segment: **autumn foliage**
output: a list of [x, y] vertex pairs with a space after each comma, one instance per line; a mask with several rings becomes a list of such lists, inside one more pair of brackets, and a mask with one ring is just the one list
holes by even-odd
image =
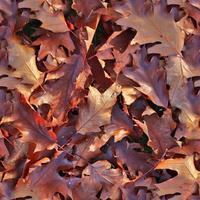
[[33, 0], [0, 0], [0, 178], [0, 200], [30, 199], [37, 200], [181, 200], [200, 200], [200, 71], [200, 0]]

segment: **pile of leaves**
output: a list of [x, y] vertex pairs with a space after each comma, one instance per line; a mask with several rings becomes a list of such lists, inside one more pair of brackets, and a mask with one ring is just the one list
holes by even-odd
[[195, 200], [200, 199], [200, 64], [200, 0], [38, 0], [0, 0], [0, 176], [0, 200], [26, 199], [41, 200], [137, 200]]

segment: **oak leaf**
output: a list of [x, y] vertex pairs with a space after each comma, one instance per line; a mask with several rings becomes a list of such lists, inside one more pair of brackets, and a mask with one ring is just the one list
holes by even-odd
[[16, 187], [16, 190], [13, 195], [13, 198], [23, 197], [30, 196], [34, 199], [39, 200], [43, 199], [45, 200], [52, 199], [54, 194], [57, 192], [59, 192], [65, 196], [67, 196], [69, 192], [66, 181], [64, 178], [59, 175], [58, 171], [62, 169], [68, 170], [72, 168], [73, 164], [66, 158], [65, 159], [66, 153], [62, 152], [58, 157], [54, 159], [49, 163], [44, 166], [37, 167], [36, 169], [32, 171], [28, 177], [28, 179], [24, 181], [20, 179]]
[[56, 57], [56, 53], [59, 47], [62, 46], [63, 46], [71, 52], [75, 49], [75, 47], [71, 38], [69, 32], [65, 32], [67, 33], [49, 33], [40, 37], [31, 44], [34, 46], [40, 45], [40, 49], [38, 54], [38, 60], [40, 60], [47, 56], [47, 55], [51, 55], [55, 58]]
[[197, 71], [193, 71], [184, 61], [182, 58], [178, 57], [172, 57], [167, 60], [166, 71], [167, 69], [167, 83], [168, 83], [170, 87], [169, 92], [169, 99], [172, 106], [180, 109], [181, 113], [179, 115], [179, 119], [184, 125], [185, 123], [187, 127], [188, 126], [194, 127], [196, 123], [197, 126], [198, 117], [195, 113], [192, 107], [193, 102], [190, 101], [188, 97], [192, 94], [189, 88], [189, 85], [187, 79], [185, 79], [195, 75]]
[[104, 128], [104, 129], [106, 133], [103, 137], [106, 141], [107, 138], [107, 140], [112, 136], [114, 136], [114, 140], [117, 141], [115, 142], [120, 141], [120, 140], [128, 135], [134, 131], [132, 130], [134, 125], [132, 121], [128, 115], [120, 109], [118, 105], [115, 105], [113, 108], [111, 115], [111, 123]]
[[[168, 14], [167, 14], [165, 10], [162, 10], [163, 6], [159, 5], [154, 5], [153, 11], [149, 12], [145, 11], [145, 7], [141, 12], [141, 6], [143, 3], [139, 1], [127, 1], [129, 2], [127, 6], [121, 9], [119, 7], [119, 11], [124, 16], [118, 20], [117, 23], [122, 26], [131, 27], [137, 30], [137, 34], [133, 40], [134, 43], [144, 44], [149, 43], [159, 42], [162, 44], [157, 44], [152, 47], [147, 51], [150, 53], [158, 53], [162, 55], [162, 56], [166, 56], [180, 54], [183, 47], [184, 41], [184, 34], [177, 25], [172, 17]], [[127, 12], [127, 7], [129, 9]], [[146, 8], [151, 10], [148, 7]]]
[[8, 43], [8, 47], [7, 47], [9, 55], [9, 65], [15, 69], [15, 71], [11, 72], [9, 70], [5, 70], [6, 74], [10, 75], [16, 78], [22, 78], [24, 84], [32, 84], [30, 85], [38, 84], [39, 79], [41, 75], [41, 73], [38, 69], [36, 63], [35, 57], [35, 53], [34, 49], [27, 46], [21, 44], [19, 40], [15, 37], [11, 37], [13, 38], [9, 38]]
[[9, 117], [9, 121], [12, 122], [13, 126], [19, 130], [22, 134], [22, 136], [21, 140], [25, 142], [35, 143], [36, 145], [36, 150], [42, 150], [49, 147], [53, 147], [53, 145], [55, 142], [55, 138], [51, 131], [48, 131], [45, 126], [46, 122], [45, 121], [40, 115], [40, 114], [33, 110], [30, 106], [26, 101], [24, 97], [19, 93], [18, 92], [14, 92], [14, 97], [12, 100], [13, 110], [13, 114]]
[[108, 161], [104, 160], [101, 160], [103, 161], [98, 161], [94, 163], [90, 166], [90, 165], [85, 168], [82, 173], [83, 173], [83, 178], [84, 176], [88, 176], [101, 188], [102, 188], [101, 199], [105, 199], [109, 198], [114, 199], [119, 199], [120, 197], [120, 187], [127, 182], [129, 181], [120, 169], [113, 169], [112, 170], [111, 165]]
[[42, 22], [42, 23], [41, 27], [45, 29], [49, 30], [56, 33], [60, 32], [61, 33], [71, 30], [68, 27], [64, 17], [63, 13], [58, 11], [59, 12], [53, 13], [49, 12], [44, 9], [40, 9], [37, 13], [36, 11], [36, 18]]
[[78, 120], [76, 126], [77, 131], [82, 134], [85, 134], [89, 132], [99, 132], [100, 130], [100, 126], [106, 125], [110, 122], [112, 106], [115, 104], [117, 95], [119, 94], [117, 86], [115, 84], [108, 88], [102, 95], [96, 88], [92, 87], [89, 88], [89, 92], [87, 102], [81, 104], [80, 107]]
[[161, 106], [166, 107], [167, 107], [168, 103], [168, 94], [166, 86], [166, 74], [164, 70], [159, 65], [159, 61], [157, 57], [153, 57], [149, 63], [146, 59], [146, 53], [145, 48], [142, 48], [142, 50], [136, 54], [132, 55], [134, 60], [133, 62], [133, 66], [131, 67], [125, 67], [123, 71], [124, 75], [136, 82], [141, 86], [136, 88], [137, 89], [147, 95], [152, 101]]
[[[186, 200], [195, 190], [196, 184], [199, 184], [199, 171], [196, 170], [194, 163], [194, 157], [192, 156], [187, 156], [186, 158], [182, 158], [170, 159], [163, 160], [157, 165], [156, 169], [169, 169], [174, 170], [178, 172], [178, 175], [164, 182], [157, 184], [156, 185], [156, 186], [159, 190], [158, 194], [161, 195], [179, 193], [181, 194], [176, 198], [179, 199]], [[173, 187], [169, 187], [169, 185], [173, 185]]]
[[154, 114], [147, 116], [149, 115], [144, 116], [144, 119], [146, 123], [148, 131], [148, 135], [150, 139], [149, 144], [154, 150], [157, 153], [161, 155], [167, 150], [165, 149], [169, 149], [175, 146], [176, 146], [176, 144], [175, 139], [171, 137], [171, 134], [176, 127], [176, 124], [172, 119], [169, 112], [165, 111], [164, 115], [160, 118], [155, 112]]
[[31, 0], [25, 0], [23, 1], [18, 3], [18, 7], [21, 8], [29, 8], [33, 11], [37, 11], [41, 9], [42, 5], [46, 0], [39, 0], [35, 1]]
[[[64, 113], [69, 111], [71, 107], [75, 107], [78, 103], [81, 98], [85, 96], [84, 88], [84, 84], [90, 72], [89, 70], [86, 62], [84, 62], [82, 55], [77, 55], [75, 54], [65, 61], [67, 62], [61, 66], [57, 71], [53, 72], [49, 78], [51, 80], [49, 80], [43, 85], [45, 92], [44, 94], [43, 92], [37, 96], [32, 95], [31, 102], [40, 105], [45, 103], [51, 105], [51, 109], [54, 117], [61, 120], [61, 121], [66, 117]], [[56, 77], [58, 74], [58, 78]]]
[[122, 165], [125, 164], [128, 168], [131, 174], [133, 175], [137, 172], [135, 171], [140, 171], [143, 173], [147, 172], [153, 165], [151, 158], [152, 158], [151, 155], [143, 152], [138, 152], [135, 150], [130, 148], [132, 147], [128, 145], [125, 141], [121, 141], [114, 144], [116, 145], [115, 147], [116, 155], [118, 159], [118, 164]]

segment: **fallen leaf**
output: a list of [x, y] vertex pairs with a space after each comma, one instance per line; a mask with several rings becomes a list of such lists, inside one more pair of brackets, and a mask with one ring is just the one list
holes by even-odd
[[176, 124], [172, 119], [169, 112], [165, 111], [164, 115], [160, 118], [155, 112], [154, 114], [147, 116], [149, 115], [144, 116], [144, 121], [145, 121], [147, 126], [148, 134], [150, 140], [148, 144], [153, 148], [155, 152], [162, 156], [165, 151], [175, 146], [176, 146], [176, 144], [175, 140], [171, 135], [174, 130], [175, 130], [176, 126]]
[[65, 32], [67, 33], [49, 33], [40, 37], [31, 44], [34, 46], [40, 45], [39, 56], [38, 55], [38, 60], [40, 60], [47, 56], [47, 55], [51, 55], [55, 58], [56, 57], [56, 53], [59, 47], [62, 46], [63, 46], [71, 52], [75, 49], [75, 47], [72, 40], [71, 39], [69, 32]]
[[15, 193], [13, 194], [13, 198], [23, 197], [30, 196], [37, 200], [43, 199], [45, 200], [52, 199], [54, 194], [57, 192], [59, 192], [65, 196], [69, 193], [67, 185], [65, 179], [58, 174], [58, 170], [61, 169], [69, 169], [73, 166], [71, 162], [65, 158], [65, 154], [64, 152], [60, 154], [60, 155], [45, 166], [41, 166], [32, 171], [29, 176], [27, 180], [24, 181], [22, 180], [17, 184]]
[[123, 71], [124, 75], [136, 82], [141, 86], [136, 88], [137, 89], [147, 95], [152, 101], [161, 106], [166, 107], [167, 107], [168, 103], [168, 94], [166, 86], [166, 74], [164, 70], [159, 66], [159, 62], [157, 57], [153, 57], [150, 62], [146, 61], [146, 53], [144, 47], [140, 52], [134, 55], [133, 56], [134, 62], [132, 67], [125, 67]]
[[184, 41], [184, 34], [179, 28], [175, 22], [172, 17], [163, 10], [161, 5], [154, 5], [152, 13], [148, 12], [146, 15], [145, 11], [141, 12], [141, 10], [135, 10], [143, 3], [135, 1], [133, 2], [129, 1], [127, 6], [129, 10], [119, 10], [120, 13], [122, 13], [123, 17], [117, 21], [117, 24], [127, 27], [131, 27], [137, 30], [137, 34], [133, 40], [134, 43], [144, 44], [148, 43], [161, 42], [161, 44], [157, 44], [148, 50], [149, 53], [158, 53], [163, 56], [176, 55], [176, 54], [180, 55], [183, 47]]
[[77, 132], [82, 133], [80, 134], [85, 134], [89, 132], [99, 132], [100, 130], [100, 126], [106, 125], [110, 122], [111, 114], [111, 110], [116, 101], [116, 96], [119, 94], [117, 90], [118, 90], [116, 85], [112, 85], [109, 89], [107, 89], [102, 95], [96, 88], [92, 87], [89, 88], [90, 92], [89, 91], [87, 102], [84, 103], [80, 105], [80, 108], [78, 120], [76, 126]]
[[67, 25], [65, 21], [65, 19], [63, 13], [59, 12], [53, 13], [47, 11], [43, 9], [41, 9], [37, 12], [36, 13], [36, 18], [42, 22], [42, 23], [41, 27], [45, 29], [49, 30], [55, 33], [61, 33], [66, 32], [70, 30]]
[[[197, 171], [194, 165], [194, 160], [193, 156], [187, 156], [186, 158], [168, 159], [162, 161], [157, 165], [156, 169], [169, 169], [174, 170], [178, 172], [178, 175], [162, 183], [156, 184], [156, 186], [159, 190], [158, 194], [161, 195], [169, 194], [173, 194], [178, 192], [181, 194], [177, 197], [180, 199], [186, 200], [192, 194], [195, 189], [195, 185], [199, 183], [199, 171]], [[173, 185], [173, 187], [169, 187], [169, 185]]]

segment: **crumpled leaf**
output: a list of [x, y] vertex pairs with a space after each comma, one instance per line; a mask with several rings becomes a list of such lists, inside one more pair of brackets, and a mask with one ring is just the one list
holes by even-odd
[[199, 68], [200, 30], [200, 4], [198, 0], [74, 0], [0, 0], [0, 168], [0, 200], [19, 199], [52, 200], [70, 199], [77, 200], [122, 200], [151, 200], [167, 199], [180, 200], [199, 200], [200, 140], [200, 72]]

